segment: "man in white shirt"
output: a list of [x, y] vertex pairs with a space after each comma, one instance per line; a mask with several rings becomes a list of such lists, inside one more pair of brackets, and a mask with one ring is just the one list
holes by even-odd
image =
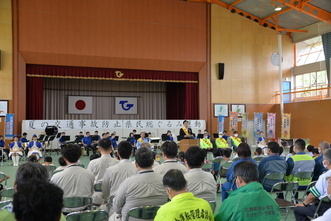
[[153, 168], [154, 172], [164, 175], [166, 173], [171, 169], [176, 169], [180, 170], [183, 174], [187, 172], [187, 168], [183, 165], [179, 163], [177, 163], [176, 157], [178, 152], [178, 148], [177, 144], [173, 141], [166, 141], [166, 142], [162, 144], [161, 148], [162, 152], [162, 155], [164, 159], [164, 162], [160, 165], [156, 166]]
[[106, 169], [103, 180], [102, 185], [102, 196], [105, 202], [108, 202], [109, 197], [115, 195], [117, 190], [121, 184], [125, 179], [138, 173], [136, 166], [129, 159], [132, 153], [132, 146], [129, 142], [125, 141], [121, 141], [118, 145], [118, 150], [117, 152], [120, 159], [119, 163]]
[[210, 172], [205, 172], [200, 168], [204, 165], [204, 161], [206, 156], [206, 151], [196, 146], [194, 146], [187, 149], [185, 156], [184, 162], [185, 162], [189, 170], [184, 176], [187, 181], [187, 185], [188, 191], [193, 193], [196, 197], [204, 199], [208, 201], [215, 201], [216, 197], [216, 189], [217, 187], [216, 182], [213, 176]]
[[[111, 141], [109, 139], [105, 138], [106, 139], [101, 139], [99, 142], [99, 150], [101, 154], [101, 157], [93, 160], [89, 162], [87, 169], [89, 171], [93, 173], [95, 177], [95, 179], [94, 184], [99, 183], [103, 181], [104, 175], [107, 168], [114, 165], [118, 164], [119, 160], [112, 158], [110, 154], [112, 151]], [[93, 203], [97, 205], [100, 205], [103, 201], [101, 192], [95, 192], [93, 195]]]
[[53, 175], [51, 182], [55, 184], [61, 188], [64, 192], [63, 197], [92, 197], [94, 190], [94, 175], [89, 171], [83, 168], [78, 165], [78, 161], [80, 157], [82, 152], [80, 147], [76, 144], [68, 144], [63, 147], [61, 151], [62, 155], [68, 166], [66, 169]]
[[142, 206], [161, 205], [167, 202], [168, 197], [162, 183], [163, 175], [155, 173], [152, 169], [153, 159], [152, 151], [147, 148], [140, 148], [136, 153], [136, 166], [138, 170], [138, 174], [130, 177], [125, 180], [120, 186], [116, 193], [113, 205], [115, 212], [110, 218], [109, 220], [125, 220], [128, 212], [131, 208]]
[[[312, 205], [309, 203], [313, 203], [315, 199], [319, 199], [320, 200], [324, 198], [324, 197], [329, 195], [327, 190], [328, 186], [328, 179], [330, 178], [331, 174], [331, 149], [328, 149], [324, 152], [323, 157], [323, 165], [327, 170], [324, 174], [320, 175], [315, 186], [311, 188], [310, 187], [310, 192], [309, 194], [303, 203], [298, 203], [294, 209], [294, 213], [297, 221], [302, 221], [309, 220], [307, 216], [308, 216], [312, 217], [314, 214], [316, 210], [318, 203], [316, 203]], [[323, 202], [322, 202], [318, 212], [319, 215], [321, 215], [327, 210], [331, 207], [331, 203]]]

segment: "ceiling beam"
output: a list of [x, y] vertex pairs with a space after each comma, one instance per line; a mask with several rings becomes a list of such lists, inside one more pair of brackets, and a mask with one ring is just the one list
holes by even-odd
[[307, 32], [306, 30], [302, 30], [286, 29], [278, 26], [278, 24], [274, 24], [270, 22], [266, 21], [263, 21], [262, 23], [262, 19], [258, 17], [239, 9], [235, 7], [231, 7], [231, 9], [228, 8], [230, 8], [230, 4], [228, 4], [219, 0], [185, 0], [189, 2], [194, 2], [207, 3], [216, 4], [231, 11], [233, 13], [235, 13], [247, 18], [251, 20], [256, 22], [264, 27], [268, 27], [274, 30], [282, 32]]
[[282, 9], [282, 10], [270, 15], [263, 18], [262, 19], [261, 21], [263, 22], [269, 19], [271, 19], [275, 17], [277, 17], [282, 14], [291, 10], [293, 9], [290, 7], [286, 7], [288, 8]]
[[274, 0], [282, 4], [292, 8], [298, 11], [306, 14], [321, 21], [323, 21], [327, 22], [331, 24], [331, 13], [327, 11], [317, 7], [313, 5], [308, 3], [310, 0], [306, 1], [308, 0]]
[[237, 0], [235, 1], [230, 4], [228, 9], [230, 10], [237, 4], [243, 1], [244, 0]]

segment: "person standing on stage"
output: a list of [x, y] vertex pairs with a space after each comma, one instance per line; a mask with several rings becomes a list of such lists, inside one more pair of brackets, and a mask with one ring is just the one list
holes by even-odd
[[37, 136], [35, 133], [32, 137], [32, 141], [30, 142], [29, 143], [28, 148], [29, 152], [28, 153], [28, 158], [31, 155], [36, 155], [37, 159], [38, 160], [43, 157], [42, 156], [40, 149], [42, 148], [42, 144], [38, 141], [37, 140]]
[[13, 162], [13, 166], [19, 166], [19, 162], [20, 156], [23, 156], [22, 149], [22, 145], [20, 141], [18, 139], [18, 135], [15, 135], [13, 139], [15, 140], [9, 145], [10, 149], [9, 157], [11, 157]]
[[150, 141], [149, 137], [148, 139], [148, 134], [146, 132], [142, 132], [140, 135], [141, 137], [137, 140], [136, 147], [137, 145], [137, 150], [140, 149], [141, 144], [144, 143], [149, 143]]
[[82, 140], [83, 145], [86, 151], [87, 156], [89, 156], [89, 149], [91, 148], [92, 140], [90, 134], [90, 132], [86, 132], [86, 135]]
[[185, 139], [189, 139], [193, 137], [192, 129], [187, 126], [189, 126], [189, 122], [186, 120], [183, 121], [183, 126], [180, 130], [180, 136], [181, 136]]

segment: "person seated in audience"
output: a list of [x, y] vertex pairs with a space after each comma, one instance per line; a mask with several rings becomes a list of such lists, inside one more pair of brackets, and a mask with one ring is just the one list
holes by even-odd
[[139, 148], [136, 153], [136, 160], [135, 164], [139, 173], [130, 177], [123, 181], [116, 193], [116, 197], [114, 198], [113, 205], [115, 213], [111, 216], [109, 220], [125, 220], [127, 214], [130, 209], [135, 207], [142, 206], [161, 205], [167, 202], [167, 195], [165, 189], [163, 188], [162, 181], [163, 175], [156, 173], [152, 170], [153, 160], [152, 151], [148, 148]]
[[187, 186], [187, 182], [184, 177], [181, 171], [175, 169], [171, 169], [164, 175], [163, 180], [163, 184], [167, 192], [168, 196], [171, 201], [161, 206], [156, 215], [153, 221], [179, 220], [183, 220], [183, 217], [187, 217], [187, 214], [191, 215], [189, 220], [209, 221], [213, 221], [213, 211], [212, 211], [209, 203], [205, 199], [198, 198], [188, 191]]
[[125, 179], [138, 173], [136, 166], [130, 161], [130, 158], [132, 154], [132, 150], [133, 148], [131, 144], [129, 142], [125, 141], [121, 141], [118, 145], [118, 150], [117, 152], [120, 159], [119, 163], [114, 165], [107, 168], [104, 174], [104, 176], [102, 184], [102, 196], [104, 200], [104, 201], [107, 205], [109, 197], [113, 196], [115, 195], [117, 190], [121, 184]]
[[[321, 155], [320, 154], [320, 153], [318, 148], [314, 148], [313, 153], [314, 156], [313, 157], [314, 160]], [[316, 168], [316, 163], [315, 166]]]
[[[112, 151], [112, 142], [108, 139], [101, 139], [99, 142], [99, 150], [101, 154], [101, 157], [94, 160], [90, 161], [88, 165], [87, 170], [91, 172], [95, 177], [94, 183], [96, 184], [102, 182], [103, 180], [104, 175], [107, 168], [116, 164], [120, 161], [111, 157], [110, 154]], [[93, 203], [97, 205], [101, 205], [103, 201], [101, 192], [95, 192], [92, 197], [93, 199]]]
[[307, 148], [307, 154], [313, 157], [314, 157], [313, 152], [313, 150], [316, 148], [312, 145], [308, 145]]
[[[328, 193], [328, 180], [330, 179], [331, 173], [331, 149], [328, 149], [324, 151], [323, 158], [323, 165], [327, 170], [324, 174], [320, 175], [315, 186], [314, 186], [308, 191], [310, 192], [306, 199], [301, 203], [297, 204], [295, 208], [294, 209], [294, 213], [297, 221], [303, 221], [310, 220], [307, 216], [313, 217], [314, 214], [316, 210], [318, 203], [318, 202], [313, 203], [315, 199], [319, 199], [320, 200], [327, 196], [329, 196]], [[319, 208], [318, 213], [320, 215], [321, 215], [327, 210], [331, 207], [331, 203], [329, 202], [322, 202]]]
[[180, 151], [177, 156], [178, 162], [179, 163], [185, 166], [186, 166], [185, 162], [184, 161], [185, 157], [185, 153], [182, 151]]
[[327, 171], [325, 167], [323, 165], [323, 156], [324, 152], [328, 149], [330, 149], [330, 143], [326, 141], [321, 141], [319, 144], [319, 151], [321, 155], [315, 159], [315, 165], [313, 175], [313, 179], [311, 180], [316, 181], [319, 177], [320, 175]]
[[216, 182], [213, 176], [210, 172], [204, 172], [201, 168], [204, 164], [205, 159], [206, 155], [205, 151], [199, 147], [195, 146], [188, 148], [185, 154], [185, 162], [189, 171], [183, 175], [187, 181], [187, 185], [188, 191], [193, 193], [197, 197], [204, 199], [208, 201], [215, 201], [216, 197]]
[[152, 151], [153, 155], [153, 159], [154, 161], [152, 168], [154, 168], [159, 165], [161, 164], [157, 161], [156, 156], [157, 158], [157, 156], [156, 152]]
[[281, 173], [285, 175], [286, 173], [287, 168], [287, 164], [285, 160], [279, 156], [279, 151], [280, 147], [278, 143], [274, 141], [272, 141], [268, 143], [267, 148], [269, 156], [270, 157], [267, 157], [263, 158], [258, 167], [259, 173], [259, 181], [262, 183], [264, 180], [263, 186], [265, 190], [270, 191], [273, 185], [279, 182], [283, 182], [284, 180], [285, 179], [277, 180], [265, 179], [265, 176], [268, 174]]
[[239, 137], [239, 135], [237, 131], [234, 131], [233, 134], [233, 136], [231, 136], [228, 138], [229, 146], [232, 147], [235, 152], [238, 147], [241, 142], [242, 144], [242, 140]]
[[[48, 182], [48, 173], [45, 167], [38, 163], [27, 162], [21, 165], [18, 169], [15, 176], [15, 182], [14, 187], [17, 193], [21, 192], [25, 193], [30, 192], [39, 191], [38, 185], [42, 185]], [[13, 205], [9, 204], [0, 210], [0, 220], [10, 221], [21, 220], [19, 219], [15, 219], [15, 215], [13, 212]], [[41, 218], [43, 219], [29, 219], [32, 220], [51, 220], [51, 218], [47, 219]], [[61, 221], [66, 221], [65, 217], [61, 214]], [[40, 213], [40, 208], [33, 208], [38, 210]], [[37, 198], [33, 198], [34, 200]]]
[[218, 212], [215, 216], [215, 221], [232, 220], [259, 221], [267, 220], [270, 221], [280, 221], [280, 214], [279, 210], [278, 205], [268, 192], [266, 192], [258, 181], [259, 177], [258, 170], [256, 164], [252, 162], [245, 160], [247, 161], [241, 161], [234, 166], [234, 176], [236, 177], [235, 182], [238, 188], [239, 189], [229, 192], [229, 196], [226, 200], [222, 202], [221, 206]]
[[294, 146], [293, 145], [289, 147], [289, 152], [286, 156], [286, 160], [285, 158], [286, 162], [290, 157], [295, 155], [294, 148]]
[[[301, 172], [308, 172], [312, 173], [314, 169], [315, 163], [314, 159], [305, 152], [305, 141], [302, 139], [297, 139], [294, 144], [294, 149], [295, 155], [290, 157], [290, 158], [286, 161], [288, 165], [286, 173], [286, 180], [289, 181], [298, 181], [299, 185], [299, 190], [305, 190], [307, 185], [311, 182], [312, 178], [303, 180], [294, 176], [294, 174]], [[298, 194], [297, 192], [296, 196], [296, 198]]]
[[231, 158], [231, 151], [229, 150], [224, 150], [223, 153], [223, 160], [224, 158], [223, 163], [225, 163], [231, 160], [230, 156]]
[[18, 142], [18, 136], [16, 135], [12, 138], [14, 139], [13, 142], [11, 142], [9, 146], [10, 148], [9, 158], [10, 157], [11, 157], [13, 162], [13, 166], [19, 166], [19, 160], [21, 159], [19, 158], [23, 156], [22, 149], [22, 144], [19, 140]]
[[213, 149], [213, 146], [209, 138], [208, 139], [209, 135], [206, 131], [204, 134], [204, 136], [201, 140], [200, 138], [200, 147], [203, 149], [210, 151]]
[[261, 147], [257, 147], [255, 152], [254, 153], [255, 157], [264, 157], [265, 156], [262, 152], [262, 148]]
[[286, 155], [284, 154], [284, 150], [283, 146], [280, 146], [278, 155], [284, 159], [286, 158]]
[[160, 165], [157, 166], [153, 168], [154, 172], [157, 173], [164, 175], [165, 173], [171, 169], [178, 169], [184, 173], [188, 172], [187, 171], [187, 168], [183, 165], [177, 163], [176, 157], [178, 152], [178, 148], [177, 144], [173, 141], [166, 141], [168, 142], [164, 142], [161, 146], [162, 154], [163, 159], [164, 157], [164, 162]]
[[234, 182], [235, 177], [234, 174], [234, 166], [243, 161], [250, 161], [254, 163], [257, 163], [252, 159], [251, 158], [251, 151], [250, 146], [246, 143], [242, 143], [238, 145], [237, 152], [238, 156], [240, 159], [234, 162], [233, 163], [230, 168], [226, 176], [227, 180], [227, 182], [222, 185], [222, 199], [223, 201], [227, 198], [228, 194], [228, 193], [231, 189], [231, 188], [235, 189], [237, 188]]
[[[319, 216], [318, 218], [314, 219], [314, 221], [329, 221], [331, 216], [331, 208], [329, 209], [328, 210], [324, 212], [323, 216]], [[328, 177], [327, 186], [328, 184], [327, 189], [327, 193], [329, 197], [330, 200], [331, 198], [331, 179], [329, 178]]]
[[[64, 197], [92, 197], [94, 190], [94, 182], [95, 178], [93, 174], [89, 171], [87, 169], [83, 168], [78, 165], [78, 161], [81, 156], [82, 152], [80, 146], [76, 144], [68, 144], [63, 147], [61, 151], [63, 158], [68, 165], [67, 169], [64, 170], [53, 175], [50, 181], [55, 184], [59, 187], [64, 191]], [[64, 212], [71, 212], [71, 209], [64, 209]]]
[[48, 166], [54, 166], [54, 164], [52, 162], [52, 157], [48, 156], [47, 155], [44, 159], [44, 163], [41, 165]]
[[37, 185], [37, 188], [29, 189], [29, 191], [19, 191], [14, 194], [13, 201], [13, 211], [15, 215], [16, 220], [21, 221], [32, 221], [30, 220], [39, 221], [57, 221], [61, 220], [62, 211], [63, 203], [63, 193], [62, 189], [51, 183], [46, 182], [41, 184]]
[[67, 164], [62, 155], [58, 160], [58, 161], [60, 165], [60, 166], [55, 169], [55, 171], [61, 171], [67, 168]]
[[141, 146], [141, 144], [145, 143], [149, 143], [150, 141], [149, 137], [148, 139], [148, 134], [145, 132], [141, 132], [140, 134], [140, 138], [137, 140], [136, 145], [136, 146], [138, 150]]
[[217, 148], [221, 154], [222, 155], [223, 155], [223, 151], [226, 149], [230, 150], [231, 151], [231, 149], [229, 147], [227, 140], [223, 138], [223, 133], [221, 132], [219, 132], [219, 136], [216, 140], [215, 138], [215, 143], [217, 147]]
[[117, 148], [116, 133], [117, 132], [113, 132], [110, 137], [111, 138], [109, 138], [111, 142], [114, 149]]
[[[218, 174], [220, 167], [220, 163], [214, 162], [213, 165], [213, 175], [215, 180], [217, 180]], [[213, 149], [213, 153], [214, 159], [221, 158], [222, 160], [221, 152], [217, 149]]]
[[36, 155], [32, 155], [28, 157], [28, 162], [38, 162], [37, 156]]

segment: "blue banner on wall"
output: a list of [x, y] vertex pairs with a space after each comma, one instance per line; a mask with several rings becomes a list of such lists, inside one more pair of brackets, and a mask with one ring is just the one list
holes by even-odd
[[218, 118], [218, 132], [223, 132], [224, 130], [224, 120], [225, 116], [219, 115]]
[[5, 137], [8, 138], [13, 138], [14, 134], [14, 114], [6, 114], [5, 127]]

